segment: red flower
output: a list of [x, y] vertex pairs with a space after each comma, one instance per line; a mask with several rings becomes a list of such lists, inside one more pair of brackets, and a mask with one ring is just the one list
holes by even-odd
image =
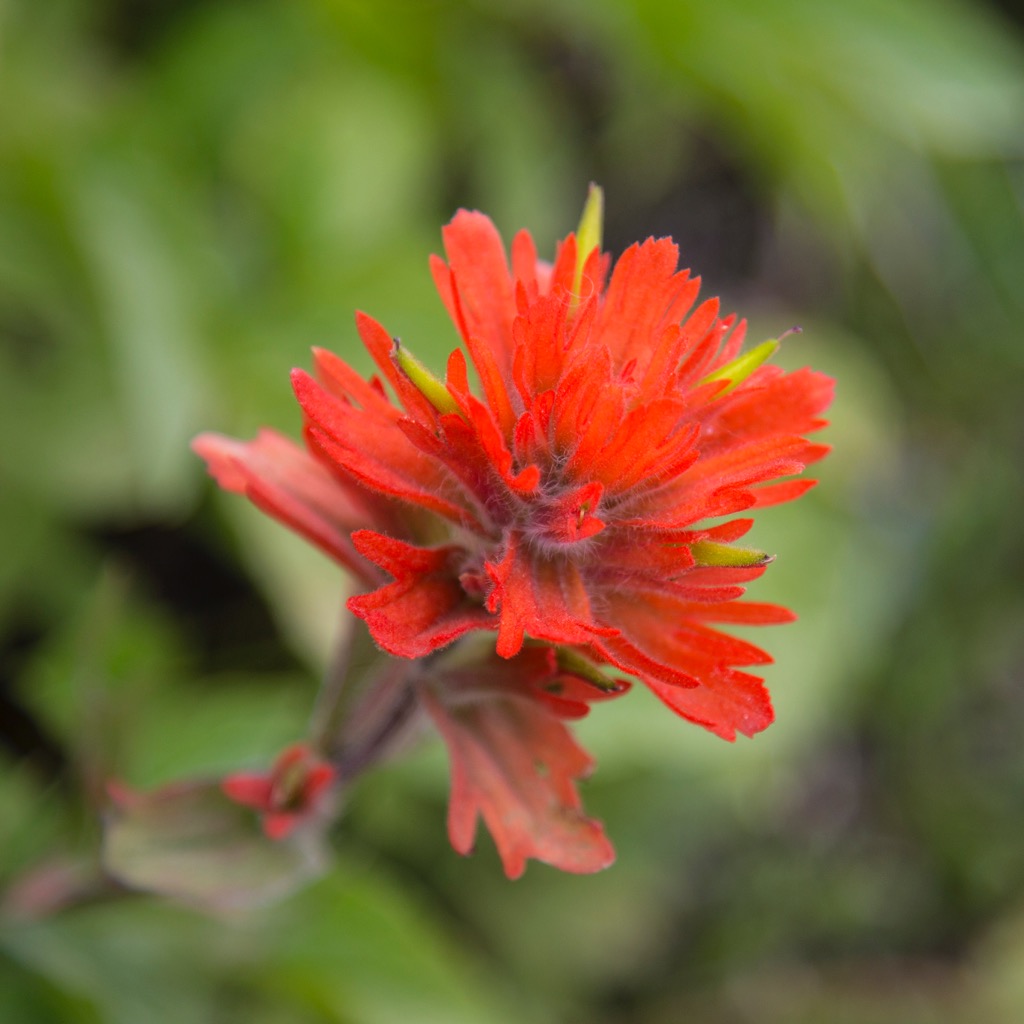
[[225, 778], [220, 785], [224, 794], [237, 803], [254, 808], [261, 813], [264, 832], [271, 839], [283, 839], [318, 811], [326, 794], [336, 777], [335, 768], [320, 759], [303, 744], [295, 744], [281, 753], [268, 773], [235, 773]]
[[[515, 236], [509, 262], [497, 230], [482, 213], [460, 211], [443, 232], [448, 262], [433, 258], [433, 276], [482, 386], [474, 394], [462, 349], [451, 352], [444, 383], [432, 376], [372, 318], [358, 313], [357, 330], [399, 403], [394, 405], [380, 379], [364, 380], [336, 355], [315, 350], [316, 377], [294, 370], [293, 385], [306, 417], [306, 452], [268, 434], [247, 445], [207, 435], [196, 443], [219, 480], [313, 540], [359, 576], [368, 589], [348, 601], [382, 649], [398, 657], [419, 659], [475, 630], [496, 630], [496, 653], [507, 660], [519, 655], [527, 638], [573, 649], [636, 676], [676, 712], [727, 739], [763, 730], [774, 717], [763, 681], [739, 668], [771, 661], [762, 650], [715, 629], [717, 623], [766, 624], [792, 620], [786, 608], [738, 600], [771, 559], [759, 552], [732, 546], [753, 524], [750, 518], [708, 521], [796, 498], [814, 483], [791, 478], [828, 451], [802, 436], [825, 425], [819, 415], [832, 398], [832, 380], [807, 368], [790, 374], [766, 364], [776, 341], [740, 354], [746, 324], [719, 314], [716, 298], [695, 306], [700, 280], [677, 270], [678, 250], [669, 238], [630, 246], [613, 268], [599, 246], [600, 194], [593, 191], [579, 233], [565, 238], [552, 265], [539, 261], [529, 233]], [[544, 729], [534, 711], [522, 712], [500, 741], [484, 712], [441, 717], [429, 695], [425, 700], [453, 753], [452, 839], [460, 850], [475, 805], [497, 836], [504, 826], [503, 800], [489, 784], [480, 743], [514, 744], [524, 758]], [[552, 787], [559, 790], [583, 763], [565, 741], [551, 740]], [[511, 874], [530, 853], [510, 853], [502, 853]], [[466, 729], [478, 739], [471, 754]]]

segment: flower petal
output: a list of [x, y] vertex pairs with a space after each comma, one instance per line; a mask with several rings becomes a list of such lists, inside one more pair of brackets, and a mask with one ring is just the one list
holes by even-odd
[[515, 312], [513, 287], [503, 243], [497, 229], [488, 217], [476, 211], [460, 210], [442, 232], [445, 249], [461, 312], [455, 324], [464, 326], [466, 343], [475, 338], [493, 355], [504, 378], [510, 379], [512, 351], [511, 327]]
[[378, 582], [377, 574], [356, 552], [350, 540], [351, 531], [375, 522], [372, 506], [354, 483], [347, 485], [325, 465], [295, 443], [271, 430], [263, 429], [251, 442], [241, 442], [215, 434], [200, 434], [192, 443], [193, 450], [206, 460], [210, 473], [224, 489], [247, 496], [257, 507], [305, 537], [371, 585]]
[[376, 643], [388, 653], [405, 658], [419, 658], [445, 646], [469, 631], [493, 627], [494, 619], [481, 607], [471, 602], [459, 583], [457, 561], [464, 553], [455, 546], [425, 549], [366, 530], [353, 534], [353, 542], [359, 551], [394, 577], [396, 581], [373, 592], [348, 599], [348, 609], [365, 621]]
[[476, 694], [471, 684], [459, 686], [443, 679], [423, 692], [423, 701], [448, 747], [451, 772], [451, 791], [448, 820], [450, 841], [457, 852], [466, 855], [473, 850], [478, 819], [482, 817], [494, 840], [508, 878], [519, 878], [529, 857], [573, 873], [592, 873], [611, 865], [615, 853], [600, 823], [584, 815], [574, 781], [589, 774], [594, 762], [577, 744], [563, 722], [542, 702], [529, 696], [529, 690], [512, 686], [496, 689], [493, 684]]
[[686, 719], [700, 725], [731, 743], [735, 740], [737, 732], [749, 737], [764, 729], [774, 721], [774, 713], [769, 694], [761, 679], [741, 671], [729, 671], [706, 676], [697, 688], [680, 688], [665, 684], [656, 679], [645, 678], [644, 682], [667, 706]]
[[487, 608], [500, 616], [497, 651], [502, 657], [511, 657], [520, 651], [525, 637], [563, 644], [587, 644], [597, 635], [613, 635], [616, 630], [599, 626], [592, 619], [588, 597], [578, 569], [572, 561], [564, 557], [534, 558], [526, 549], [521, 537], [514, 534], [509, 538], [504, 556], [499, 563], [485, 563], [486, 574], [493, 585], [487, 601]]

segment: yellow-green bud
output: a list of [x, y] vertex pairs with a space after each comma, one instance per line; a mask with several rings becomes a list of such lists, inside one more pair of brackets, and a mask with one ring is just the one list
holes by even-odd
[[696, 563], [701, 566], [718, 567], [752, 567], [766, 564], [774, 558], [764, 552], [706, 540], [702, 540], [691, 544], [690, 549]]
[[603, 221], [603, 190], [595, 184], [591, 183], [580, 221], [576, 233], [576, 264], [573, 282], [573, 290], [572, 305], [578, 304], [581, 294], [584, 267], [588, 258], [595, 249], [600, 249], [602, 243]]
[[439, 413], [458, 413], [460, 409], [442, 381], [438, 378], [421, 362], [395, 338], [392, 353], [393, 360], [415, 386]]
[[728, 380], [729, 384], [720, 394], [727, 393], [744, 381], [759, 367], [770, 358], [779, 348], [779, 341], [775, 339], [769, 339], [729, 363], [703, 378], [699, 384], [705, 384], [717, 381]]

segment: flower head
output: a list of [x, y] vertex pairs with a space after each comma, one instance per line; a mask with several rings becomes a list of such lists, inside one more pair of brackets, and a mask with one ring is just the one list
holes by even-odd
[[[745, 584], [761, 574], [770, 560], [764, 553], [734, 545], [752, 526], [751, 518], [722, 518], [796, 498], [814, 482], [791, 479], [828, 450], [803, 436], [825, 425], [819, 415], [831, 400], [832, 380], [807, 368], [790, 374], [768, 363], [775, 341], [741, 354], [746, 323], [720, 314], [717, 298], [697, 303], [700, 280], [678, 269], [678, 249], [669, 238], [632, 245], [614, 265], [600, 247], [600, 192], [593, 191], [580, 228], [561, 243], [552, 264], [540, 261], [529, 233], [518, 233], [508, 255], [493, 223], [481, 213], [460, 211], [442, 233], [447, 260], [431, 261], [436, 286], [464, 343], [448, 357], [444, 381], [434, 376], [377, 322], [360, 312], [356, 328], [383, 377], [364, 380], [336, 355], [316, 349], [314, 377], [296, 369], [292, 383], [305, 415], [305, 450], [267, 432], [248, 445], [205, 434], [196, 444], [218, 478], [307, 536], [356, 574], [365, 586], [348, 604], [383, 650], [399, 658], [420, 659], [475, 631], [494, 631], [497, 657], [516, 660], [528, 640], [553, 645], [636, 676], [674, 711], [727, 739], [761, 730], [773, 720], [770, 700], [761, 680], [741, 668], [771, 661], [761, 649], [718, 630], [718, 623], [776, 624], [793, 618], [783, 607], [740, 600]], [[431, 709], [456, 758], [461, 733]], [[470, 384], [470, 363], [480, 386]]]

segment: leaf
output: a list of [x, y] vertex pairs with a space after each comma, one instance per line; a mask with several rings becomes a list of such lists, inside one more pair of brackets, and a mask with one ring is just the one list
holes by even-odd
[[226, 798], [217, 781], [193, 781], [174, 784], [147, 794], [116, 791], [115, 804], [105, 825], [103, 864], [114, 878], [131, 888], [141, 889], [212, 909], [222, 910], [252, 907], [281, 898], [323, 872], [327, 861], [317, 833], [303, 829], [285, 841], [271, 841], [261, 831], [258, 815]]

